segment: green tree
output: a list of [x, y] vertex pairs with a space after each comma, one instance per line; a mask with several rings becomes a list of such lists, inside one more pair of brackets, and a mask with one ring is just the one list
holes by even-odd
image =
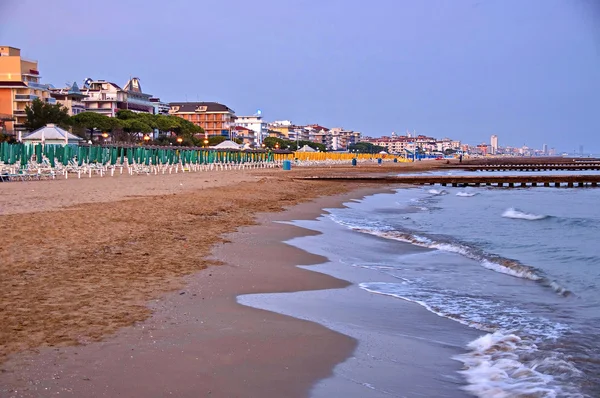
[[367, 142], [360, 142], [349, 146], [349, 151], [353, 152], [374, 154], [378, 153], [382, 151], [386, 151], [386, 148]]
[[285, 140], [279, 138], [273, 137], [266, 137], [263, 141], [264, 146], [267, 148], [272, 149], [276, 148], [276, 144], [280, 149], [283, 149], [287, 147], [286, 142]]
[[224, 136], [211, 136], [209, 137], [208, 138], [208, 145], [210, 146], [214, 146], [219, 144], [227, 140], [228, 139]]
[[111, 132], [117, 130], [121, 127], [121, 120], [113, 118], [94, 112], [83, 112], [71, 117], [71, 122], [74, 128], [73, 132], [83, 138], [87, 138], [86, 131], [90, 131], [90, 139], [92, 130], [98, 130], [104, 132]]
[[68, 114], [68, 109], [60, 104], [52, 104], [46, 103], [37, 98], [32, 101], [31, 106], [26, 106], [25, 110], [27, 119], [24, 125], [29, 131], [38, 129], [48, 124], [53, 123], [63, 128], [68, 128], [70, 124], [70, 118]]

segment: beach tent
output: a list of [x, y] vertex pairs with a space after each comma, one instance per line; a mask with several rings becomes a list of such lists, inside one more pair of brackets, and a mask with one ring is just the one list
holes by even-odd
[[230, 140], [226, 140], [213, 147], [213, 148], [220, 149], [240, 149], [242, 146], [239, 144], [235, 143], [235, 142]]
[[316, 152], [316, 150], [309, 146], [307, 145], [305, 145], [299, 149], [298, 148], [298, 152]]
[[382, 151], [378, 153], [384, 155], [385, 154], [389, 154], [385, 151]]
[[27, 143], [34, 143], [53, 144], [62, 145], [73, 144], [78, 145], [82, 139], [57, 126], [54, 124], [47, 124], [46, 126], [36, 130], [27, 136], [22, 138], [22, 142]]

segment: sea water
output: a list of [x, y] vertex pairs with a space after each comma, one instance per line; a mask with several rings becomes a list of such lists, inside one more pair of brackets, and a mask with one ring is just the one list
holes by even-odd
[[[393, 194], [374, 195], [357, 202], [348, 203], [346, 208], [330, 209], [329, 219], [355, 233], [378, 237], [391, 243], [401, 241], [428, 249], [417, 254], [391, 256], [378, 252], [356, 254], [350, 251], [344, 254], [348, 266], [372, 270], [374, 277], [359, 284], [364, 291], [414, 303], [436, 314], [481, 331], [481, 337], [467, 344], [466, 352], [453, 358], [463, 364], [464, 389], [477, 397], [600, 397], [600, 210], [600, 188], [536, 188], [514, 189], [490, 188], [425, 188], [399, 189]], [[386, 273], [398, 282], [378, 282], [375, 273]]]

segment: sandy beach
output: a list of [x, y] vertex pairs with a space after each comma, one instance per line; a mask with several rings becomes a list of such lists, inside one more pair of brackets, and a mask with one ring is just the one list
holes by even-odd
[[[350, 186], [342, 184], [292, 180], [293, 176], [337, 172], [382, 173], [409, 170], [411, 166], [392, 165], [353, 168], [305, 169], [284, 173], [280, 170], [259, 170], [246, 173], [224, 172], [155, 176], [141, 176], [3, 184], [0, 200], [5, 233], [2, 248], [1, 324], [0, 335], [3, 362], [0, 380], [5, 395], [17, 390], [16, 396], [36, 396], [42, 387], [65, 392], [85, 388], [86, 395], [112, 394], [109, 388], [120, 388], [127, 396], [146, 396], [157, 387], [147, 380], [162, 380], [161, 387], [189, 388], [178, 395], [187, 397], [201, 385], [204, 391], [225, 392], [224, 396], [248, 396], [249, 389], [269, 395], [304, 396], [314, 382], [330, 374], [332, 368], [352, 352], [356, 341], [315, 324], [241, 306], [234, 299], [240, 294], [344, 287], [348, 282], [298, 269], [294, 265], [320, 263], [323, 259], [292, 248], [273, 247], [299, 229], [271, 223], [272, 233], [263, 228], [261, 235], [240, 233], [226, 237], [241, 227], [255, 224], [258, 213], [273, 212], [323, 196], [339, 195], [355, 190], [350, 196], [336, 196], [328, 203], [311, 204], [310, 215], [317, 216], [322, 208], [383, 188]], [[194, 337], [191, 351], [159, 352], [143, 345], [161, 341], [176, 350], [185, 335]], [[202, 371], [181, 359], [204, 358]], [[187, 302], [186, 317], [172, 310]], [[291, 378], [282, 377], [289, 369], [295, 369]], [[114, 383], [116, 375], [124, 376], [123, 383]], [[236, 250], [228, 250], [229, 259], [223, 250], [232, 244]], [[131, 367], [121, 360], [133, 358]], [[182, 382], [185, 375], [196, 382]], [[265, 377], [282, 383], [265, 382]], [[291, 218], [303, 218], [298, 212]]]

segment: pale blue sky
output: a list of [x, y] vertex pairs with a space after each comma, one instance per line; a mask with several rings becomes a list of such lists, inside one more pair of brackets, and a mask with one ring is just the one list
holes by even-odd
[[261, 0], [195, 1], [173, 0], [85, 1], [63, 0], [0, 0], [0, 44], [21, 47], [24, 56], [39, 60], [43, 81], [61, 87], [67, 80], [81, 82], [87, 77], [109, 80], [124, 86], [130, 75], [140, 77], [144, 91], [168, 101], [197, 100], [222, 102], [233, 108], [238, 115], [252, 114], [259, 108], [268, 120], [289, 119], [298, 124], [313, 123], [356, 130], [374, 136], [409, 130], [438, 137], [448, 136], [471, 143], [489, 142], [489, 136], [497, 133], [501, 145], [541, 147], [544, 143], [569, 152], [583, 144], [585, 152], [600, 152], [600, 0], [589, 0]]

